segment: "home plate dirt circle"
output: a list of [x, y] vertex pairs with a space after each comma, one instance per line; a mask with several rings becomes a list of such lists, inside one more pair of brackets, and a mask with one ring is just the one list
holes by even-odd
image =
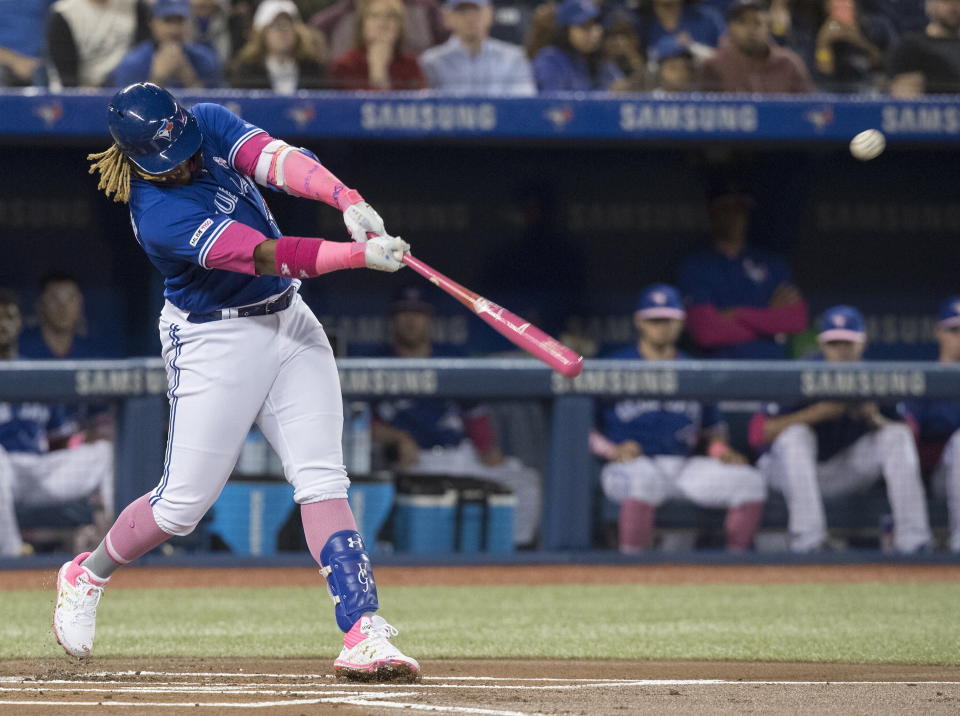
[[0, 714], [102, 714], [108, 706], [109, 713], [284, 714], [394, 714], [401, 710], [417, 713], [486, 714], [493, 716], [526, 716], [534, 714], [690, 713], [796, 712], [799, 703], [809, 713], [901, 713], [908, 710], [932, 714], [960, 712], [960, 668], [880, 665], [683, 662], [511, 661], [426, 661], [423, 681], [418, 684], [353, 684], [338, 682], [311, 661], [271, 660], [162, 659], [143, 661], [93, 659], [88, 662], [40, 661], [0, 662]]

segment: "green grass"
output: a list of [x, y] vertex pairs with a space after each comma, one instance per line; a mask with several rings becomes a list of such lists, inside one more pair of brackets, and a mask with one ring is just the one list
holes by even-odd
[[[396, 643], [418, 658], [545, 658], [889, 662], [927, 664], [960, 664], [960, 583], [914, 583], [910, 584], [736, 585], [692, 586], [396, 587], [382, 590], [383, 614], [402, 630]], [[329, 600], [319, 588], [252, 588], [248, 589], [107, 590], [99, 611], [96, 655], [103, 657], [189, 656], [194, 657], [331, 657], [340, 641]], [[50, 592], [0, 591], [0, 658], [40, 658], [61, 654], [48, 628], [53, 599]]]

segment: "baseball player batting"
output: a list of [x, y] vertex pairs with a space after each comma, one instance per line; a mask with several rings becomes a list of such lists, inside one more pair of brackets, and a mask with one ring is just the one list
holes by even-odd
[[[333, 666], [338, 679], [408, 681], [420, 679], [419, 662], [403, 654], [389, 640], [398, 631], [377, 614], [378, 596], [370, 561], [347, 500], [349, 481], [343, 464], [341, 391], [331, 346], [320, 324], [297, 293], [301, 279], [353, 267], [396, 272], [409, 245], [387, 234], [381, 218], [368, 204], [307, 153], [271, 136], [216, 104], [199, 104], [186, 111], [166, 89], [140, 82], [117, 92], [107, 108], [107, 123], [115, 143], [105, 152], [90, 156], [105, 194], [128, 204], [135, 237], [165, 280], [165, 303], [158, 321], [169, 385], [169, 436], [159, 485], [126, 507], [95, 551], [78, 555], [59, 570], [53, 629], [67, 653], [85, 658], [93, 649], [97, 606], [110, 574], [176, 535], [188, 535], [219, 495], [232, 470], [250, 426], [256, 422], [280, 456], [300, 508], [307, 543], [333, 598], [337, 624], [344, 633], [343, 648]], [[282, 235], [254, 181], [261, 186], [324, 202], [340, 210], [354, 243]]]

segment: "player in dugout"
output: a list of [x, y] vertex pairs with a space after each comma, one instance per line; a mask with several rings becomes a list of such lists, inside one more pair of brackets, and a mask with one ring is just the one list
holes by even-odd
[[[788, 528], [791, 551], [804, 553], [830, 548], [823, 497], [850, 494], [867, 488], [882, 476], [885, 480], [894, 522], [893, 547], [901, 553], [913, 553], [928, 547], [931, 536], [915, 438], [906, 421], [909, 417], [904, 405], [880, 405], [871, 401], [851, 404], [837, 401], [816, 401], [790, 406], [771, 404], [755, 415], [750, 424], [750, 441], [754, 448], [765, 452], [757, 463], [773, 487], [784, 494], [789, 511]], [[852, 306], [839, 305], [827, 309], [821, 317], [818, 341], [821, 352], [817, 359], [829, 362], [861, 361], [867, 342], [865, 322], [861, 312]]]
[[[619, 504], [619, 552], [636, 555], [653, 547], [655, 510], [668, 499], [681, 498], [701, 506], [727, 508], [725, 527], [727, 546], [732, 552], [749, 550], [762, 515], [766, 489], [762, 475], [728, 444], [727, 429], [716, 407], [691, 401], [626, 398], [600, 404], [599, 431], [592, 431], [589, 442], [593, 453], [608, 461], [601, 473], [602, 488], [609, 499]], [[617, 359], [660, 361], [687, 357], [676, 346], [684, 326], [685, 312], [678, 290], [666, 284], [653, 284], [640, 293], [633, 318], [639, 337], [635, 345], [607, 357]], [[707, 454], [696, 454], [702, 444]]]
[[[90, 158], [106, 195], [129, 204], [134, 236], [165, 279], [165, 303], [158, 321], [169, 385], [170, 414], [166, 456], [158, 486], [126, 507], [97, 549], [65, 563], [59, 573], [53, 627], [58, 641], [71, 656], [88, 657], [93, 647], [97, 606], [111, 573], [177, 535], [189, 534], [218, 497], [232, 471], [251, 425], [256, 422], [279, 455], [301, 511], [307, 545], [328, 585], [344, 646], [333, 666], [338, 679], [408, 681], [420, 679], [420, 665], [388, 641], [398, 631], [377, 614], [379, 602], [371, 564], [346, 496], [349, 484], [342, 453], [342, 397], [332, 349], [320, 323], [298, 295], [300, 280], [343, 269], [362, 268], [396, 272], [409, 245], [387, 233], [381, 218], [356, 190], [350, 189], [307, 152], [276, 139], [217, 104], [201, 103], [188, 111], [160, 86], [141, 82], [117, 92], [107, 107], [107, 123], [115, 144]], [[326, 203], [341, 211], [353, 243], [283, 235], [255, 183]]]

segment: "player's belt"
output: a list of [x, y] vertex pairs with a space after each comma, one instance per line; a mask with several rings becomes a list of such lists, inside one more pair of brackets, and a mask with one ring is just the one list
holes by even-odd
[[224, 309], [202, 314], [190, 313], [187, 318], [188, 322], [199, 324], [232, 318], [260, 316], [277, 313], [286, 309], [290, 306], [296, 293], [296, 286], [292, 285], [282, 294], [273, 300], [253, 305]]

